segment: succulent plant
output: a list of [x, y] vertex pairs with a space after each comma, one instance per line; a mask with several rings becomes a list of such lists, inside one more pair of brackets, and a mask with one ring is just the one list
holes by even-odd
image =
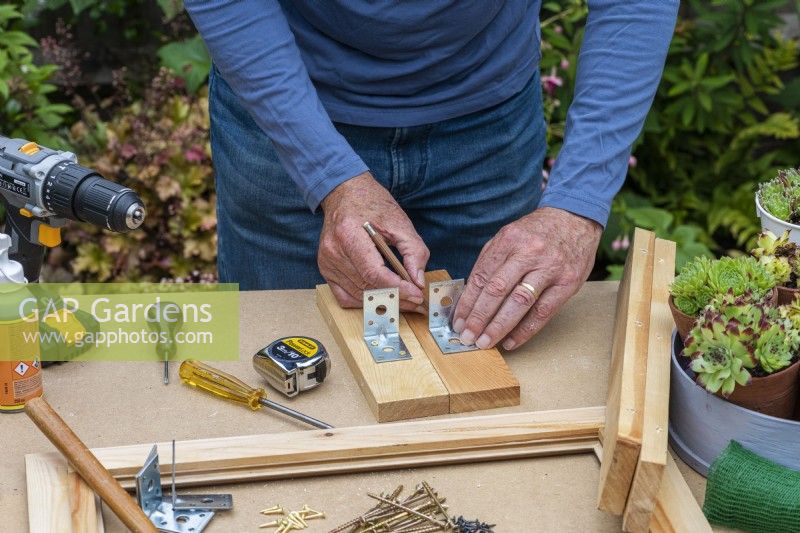
[[710, 392], [715, 393], [719, 392], [725, 396], [731, 395], [737, 384], [746, 385], [750, 382], [751, 376], [747, 369], [755, 366], [751, 353], [742, 341], [727, 331], [725, 324], [722, 320], [715, 320], [708, 324], [695, 327], [687, 340], [687, 344], [684, 353], [692, 358], [690, 366], [697, 375], [697, 381], [701, 384]]
[[675, 305], [686, 314], [695, 315], [706, 303], [712, 299], [713, 295], [707, 282], [708, 275], [712, 260], [704, 256], [699, 256], [685, 264], [671, 286], [670, 291], [674, 299]]
[[795, 329], [800, 330], [800, 300], [796, 299], [791, 304], [783, 305], [778, 308], [781, 316], [791, 321]]
[[688, 262], [681, 270], [670, 288], [676, 307], [688, 315], [696, 315], [713, 300], [730, 292], [735, 297], [748, 294], [755, 300], [764, 299], [777, 283], [775, 277], [765, 266], [753, 257], [743, 256], [733, 258], [729, 257], [713, 260], [700, 256]]
[[762, 184], [759, 189], [758, 196], [762, 207], [769, 213], [779, 219], [794, 224], [800, 223], [800, 174], [797, 169], [778, 170], [777, 176], [771, 180]]
[[[751, 294], [735, 296], [732, 291], [712, 301], [705, 309], [687, 338], [683, 355], [691, 358], [690, 368], [697, 374], [697, 381], [709, 391], [727, 396], [731, 394], [737, 385], [747, 385], [753, 375], [762, 376], [776, 372], [788, 366], [795, 360], [800, 343], [800, 332], [791, 318], [789, 309], [771, 307], [760, 301], [754, 301]], [[796, 318], [800, 319], [800, 302], [794, 310]]]
[[762, 370], [767, 374], [771, 374], [789, 366], [793, 361], [800, 339], [800, 335], [791, 323], [787, 325], [782, 323], [772, 323], [769, 327], [762, 329], [755, 340], [754, 354]]
[[788, 286], [792, 285], [792, 286], [796, 285], [796, 275], [793, 277], [793, 268], [788, 259], [784, 257], [767, 256], [763, 256], [757, 259], [773, 277], [778, 285]]
[[767, 231], [760, 235], [757, 241], [757, 247], [751, 250], [751, 255], [756, 258], [773, 276], [780, 285], [796, 288], [798, 277], [800, 277], [800, 247], [789, 240], [789, 231], [785, 231], [780, 238], [771, 232]]

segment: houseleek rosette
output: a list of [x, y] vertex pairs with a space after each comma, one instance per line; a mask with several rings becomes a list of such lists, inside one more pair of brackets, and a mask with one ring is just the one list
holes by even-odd
[[797, 333], [792, 330], [793, 335], [789, 335], [782, 325], [774, 324], [767, 329], [761, 332], [756, 341], [754, 353], [758, 361], [759, 365], [767, 374], [771, 374], [789, 366], [792, 361], [793, 354], [797, 347]]
[[795, 286], [800, 273], [800, 247], [789, 240], [789, 231], [785, 231], [779, 238], [769, 230], [759, 235], [756, 248], [752, 249], [750, 253], [755, 258], [771, 273], [779, 285]]
[[[730, 292], [720, 298], [715, 299], [705, 310], [688, 336], [683, 354], [692, 359], [690, 367], [697, 375], [697, 381], [709, 391], [727, 396], [731, 394], [737, 385], [748, 385], [754, 371], [760, 374], [771, 374], [789, 366], [793, 361], [800, 345], [800, 333], [790, 317], [788, 308], [778, 309], [753, 300], [749, 293], [737, 297]], [[800, 318], [800, 304], [796, 310]]]
[[789, 169], [779, 170], [776, 177], [769, 181], [764, 183], [759, 187], [758, 196], [762, 207], [769, 213], [779, 219], [789, 223], [796, 224], [800, 222], [800, 172], [796, 169]]
[[717, 320], [702, 327], [696, 327], [690, 335], [684, 353], [692, 358], [690, 367], [697, 375], [697, 381], [713, 394], [719, 392], [725, 396], [730, 395], [737, 384], [746, 386], [750, 381], [751, 375], [747, 369], [756, 366], [751, 353], [741, 340], [728, 333], [724, 324], [721, 320]]

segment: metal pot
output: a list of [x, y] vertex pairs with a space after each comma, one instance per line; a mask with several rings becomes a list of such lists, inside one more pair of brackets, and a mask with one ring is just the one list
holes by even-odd
[[676, 332], [673, 336], [673, 346], [671, 375], [669, 433], [671, 445], [681, 459], [702, 475], [706, 475], [710, 465], [728, 444], [731, 440], [735, 440], [764, 457], [789, 468], [800, 470], [800, 422], [766, 415], [737, 405], [708, 392], [696, 383], [687, 366], [689, 360], [679, 355], [684, 346]]

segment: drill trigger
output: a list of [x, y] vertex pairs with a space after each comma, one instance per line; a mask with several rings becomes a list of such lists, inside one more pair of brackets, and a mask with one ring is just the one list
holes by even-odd
[[59, 227], [50, 226], [44, 223], [40, 223], [38, 227], [38, 232], [37, 239], [39, 243], [47, 247], [52, 248], [58, 246], [61, 242], [61, 235]]

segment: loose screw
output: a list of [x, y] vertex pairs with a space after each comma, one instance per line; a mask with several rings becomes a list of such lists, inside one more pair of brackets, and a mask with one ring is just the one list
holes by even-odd
[[307, 522], [304, 519], [296, 510], [288, 514], [288, 519], [296, 523], [299, 527], [303, 528], [307, 528], [308, 526]]
[[318, 511], [311, 508], [305, 503], [303, 507], [299, 513], [306, 519], [325, 518], [324, 512]]

